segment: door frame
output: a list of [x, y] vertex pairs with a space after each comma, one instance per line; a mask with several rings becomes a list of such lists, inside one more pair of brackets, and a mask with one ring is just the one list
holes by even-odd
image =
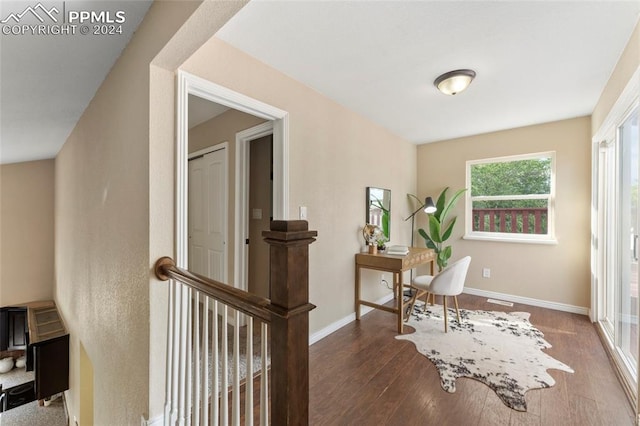
[[[289, 116], [287, 112], [184, 71], [179, 70], [177, 74], [177, 109], [176, 144], [176, 262], [178, 267], [187, 268], [188, 242], [188, 136], [188, 96], [191, 94], [270, 121], [273, 125], [274, 199], [273, 207], [274, 219], [284, 220], [288, 219], [289, 190]], [[235, 241], [236, 247], [240, 242], [244, 246], [244, 241]]]
[[[637, 398], [640, 393], [640, 375], [636, 374], [635, 384], [626, 365], [627, 361], [618, 352], [615, 341], [602, 323], [606, 308], [603, 302], [608, 282], [615, 281], [615, 277], [619, 253], [617, 247], [621, 236], [615, 231], [614, 220], [619, 204], [618, 194], [613, 180], [608, 182], [606, 176], [613, 176], [618, 180], [619, 170], [619, 159], [618, 128], [624, 121], [630, 112], [640, 105], [640, 67], [638, 67], [613, 105], [597, 131], [592, 138], [592, 188], [591, 249], [591, 304], [590, 319], [595, 322], [607, 353], [613, 361], [613, 367], [616, 371], [625, 392], [634, 407], [636, 419], [640, 419], [640, 405]], [[636, 372], [640, 372], [640, 360], [637, 359]], [[610, 262], [615, 270], [609, 270]], [[640, 297], [638, 307], [640, 310]], [[613, 208], [608, 207], [612, 204]]]
[[[229, 193], [228, 189], [229, 181], [228, 173], [229, 167], [229, 143], [225, 141], [209, 147], [199, 150], [188, 155], [188, 160], [187, 162], [206, 155], [218, 151], [224, 150], [225, 185], [223, 199], [224, 199], [223, 222], [224, 231], [223, 236], [224, 241], [223, 260], [222, 282], [227, 284], [228, 278], [228, 257], [229, 253], [228, 246], [229, 232], [228, 227]], [[187, 167], [187, 174], [188, 172], [188, 165]]]
[[[250, 141], [269, 135], [274, 135], [274, 121], [268, 121], [261, 124], [237, 133], [235, 154], [236, 158], [235, 189], [235, 215], [236, 219], [235, 226], [235, 239], [234, 274], [238, 287], [248, 291], [248, 245], [244, 242], [249, 236], [249, 183], [250, 161]], [[273, 191], [274, 195], [273, 199], [274, 220], [276, 217], [275, 174], [276, 170], [275, 153], [275, 142], [274, 145], [274, 162], [273, 166], [274, 172]]]

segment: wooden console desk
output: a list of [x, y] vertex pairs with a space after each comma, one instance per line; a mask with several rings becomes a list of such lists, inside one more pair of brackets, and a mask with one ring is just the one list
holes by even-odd
[[[359, 253], [355, 255], [355, 303], [356, 319], [360, 320], [360, 306], [363, 305], [397, 314], [397, 325], [399, 334], [403, 334], [403, 323], [404, 309], [410, 303], [405, 303], [403, 299], [403, 292], [404, 286], [402, 282], [402, 273], [423, 264], [430, 263], [431, 273], [433, 276], [434, 270], [435, 253], [432, 249], [424, 248], [410, 247], [407, 255], [403, 256], [389, 255], [382, 253], [375, 254], [363, 253]], [[393, 289], [396, 302], [396, 306], [392, 308], [367, 301], [361, 300], [360, 296], [361, 278], [361, 268], [390, 272], [393, 276]]]

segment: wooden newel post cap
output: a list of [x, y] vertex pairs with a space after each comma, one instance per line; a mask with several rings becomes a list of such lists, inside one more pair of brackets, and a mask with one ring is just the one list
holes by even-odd
[[266, 242], [270, 244], [286, 243], [288, 242], [292, 243], [295, 242], [299, 243], [304, 242], [308, 244], [312, 243], [317, 235], [317, 231], [312, 231], [308, 230], [308, 222], [304, 220], [292, 220], [288, 221], [282, 220], [273, 220], [269, 231], [263, 231], [262, 234]]

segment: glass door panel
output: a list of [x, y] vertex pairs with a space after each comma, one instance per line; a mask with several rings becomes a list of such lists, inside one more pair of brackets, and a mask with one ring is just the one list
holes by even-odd
[[638, 112], [637, 108], [623, 123], [618, 130], [618, 137], [620, 149], [620, 190], [620, 238], [619, 243], [620, 275], [614, 290], [616, 304], [615, 335], [616, 345], [635, 378], [637, 377], [638, 341], [638, 259], [640, 255], [639, 239], [638, 195], [639, 171], [640, 167], [639, 154]]

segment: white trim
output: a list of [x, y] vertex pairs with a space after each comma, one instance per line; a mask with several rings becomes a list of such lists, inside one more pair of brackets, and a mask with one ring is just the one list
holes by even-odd
[[628, 364], [625, 357], [621, 357], [620, 353], [616, 350], [615, 345], [612, 341], [608, 332], [603, 326], [602, 321], [595, 322], [597, 332], [603, 344], [604, 349], [611, 360], [612, 360], [611, 365], [617, 375], [625, 394], [631, 405], [635, 407], [637, 405], [636, 384], [633, 379], [629, 375], [629, 370], [621, 367]]
[[[610, 277], [606, 276], [611, 272], [605, 270], [607, 266], [605, 240], [608, 235], [608, 226], [613, 222], [605, 220], [607, 212], [603, 202], [605, 194], [601, 194], [599, 190], [603, 173], [610, 167], [616, 167], [615, 161], [610, 158], [612, 148], [614, 160], [619, 154], [615, 144], [617, 128], [634, 108], [640, 103], [640, 66], [635, 71], [592, 139], [592, 162], [591, 237], [591, 295], [592, 320], [599, 321], [604, 318], [606, 308], [602, 301], [605, 290], [605, 284]], [[611, 193], [611, 202], [616, 203], [615, 193]], [[618, 174], [617, 170], [613, 170], [610, 175], [614, 176]], [[609, 238], [616, 238], [614, 234]]]
[[611, 129], [617, 127], [620, 122], [620, 117], [627, 115], [628, 111], [632, 110], [634, 106], [638, 104], [638, 93], [640, 93], [640, 67], [638, 67], [630, 79], [598, 130], [591, 140], [595, 143], [598, 143], [607, 138], [607, 135]]
[[[556, 151], [541, 152], [521, 154], [473, 160], [467, 160], [465, 167], [466, 178], [465, 211], [465, 235], [462, 239], [484, 241], [526, 243], [537, 244], [557, 244], [555, 233], [555, 209], [556, 187]], [[550, 190], [548, 194], [505, 195], [499, 196], [473, 196], [471, 192], [471, 166], [476, 165], [529, 160], [543, 158], [551, 158]], [[495, 232], [487, 232], [473, 231], [473, 202], [488, 200], [532, 200], [535, 199], [547, 199], [547, 234], [534, 234]]]
[[153, 419], [147, 420], [142, 415], [141, 420], [141, 426], [160, 426], [164, 424], [164, 417], [165, 416], [162, 415], [158, 416]]
[[520, 154], [496, 157], [486, 158], [471, 160], [467, 160], [467, 164], [470, 165], [491, 163], [504, 162], [509, 162], [532, 159], [539, 158], [545, 158], [551, 156], [555, 156], [555, 151], [543, 151], [545, 152], [540, 152]]
[[[519, 296], [512, 295], [496, 292], [483, 290], [467, 287], [465, 287], [463, 293], [484, 297], [497, 299], [549, 309], [578, 314], [583, 315], [589, 315], [589, 308], [583, 307], [561, 303]], [[310, 335], [309, 340], [309, 346], [314, 344], [355, 320], [355, 312], [354, 312], [332, 323], [320, 330]], [[378, 300], [374, 303], [380, 304], [384, 304], [393, 299], [393, 293], [389, 293]], [[361, 306], [361, 317], [372, 311], [375, 308]]]
[[[309, 344], [310, 346], [319, 341], [348, 324], [356, 320], [355, 311], [345, 317], [328, 325], [328, 326], [310, 335], [309, 340]], [[389, 293], [376, 301], [375, 303], [382, 305], [393, 299], [393, 293]], [[361, 317], [372, 311], [374, 308], [366, 306], [361, 306]]]
[[[268, 121], [261, 124], [237, 133], [235, 147], [236, 166], [235, 171], [235, 238], [234, 275], [237, 287], [248, 291], [248, 248], [245, 241], [249, 234], [249, 220], [248, 216], [249, 196], [249, 157], [250, 153], [249, 146], [250, 141], [274, 133], [274, 121]], [[282, 162], [277, 160], [274, 152], [274, 173], [274, 219], [276, 216], [275, 187], [275, 170], [283, 167]], [[278, 209], [281, 214], [287, 210], [285, 205], [279, 205]]]
[[464, 287], [463, 293], [479, 296], [504, 300], [512, 302], [566, 312], [584, 315], [589, 315], [589, 308], [566, 304], [519, 296], [496, 292], [472, 288], [470, 287]]
[[[551, 238], [545, 235], [535, 234], [514, 234], [482, 232], [474, 232], [471, 234], [465, 234], [463, 237], [464, 240], [491, 241], [497, 242], [516, 243], [552, 245], [558, 244], [558, 242], [555, 238]], [[513, 235], [513, 237], [505, 237], [505, 235]]]

